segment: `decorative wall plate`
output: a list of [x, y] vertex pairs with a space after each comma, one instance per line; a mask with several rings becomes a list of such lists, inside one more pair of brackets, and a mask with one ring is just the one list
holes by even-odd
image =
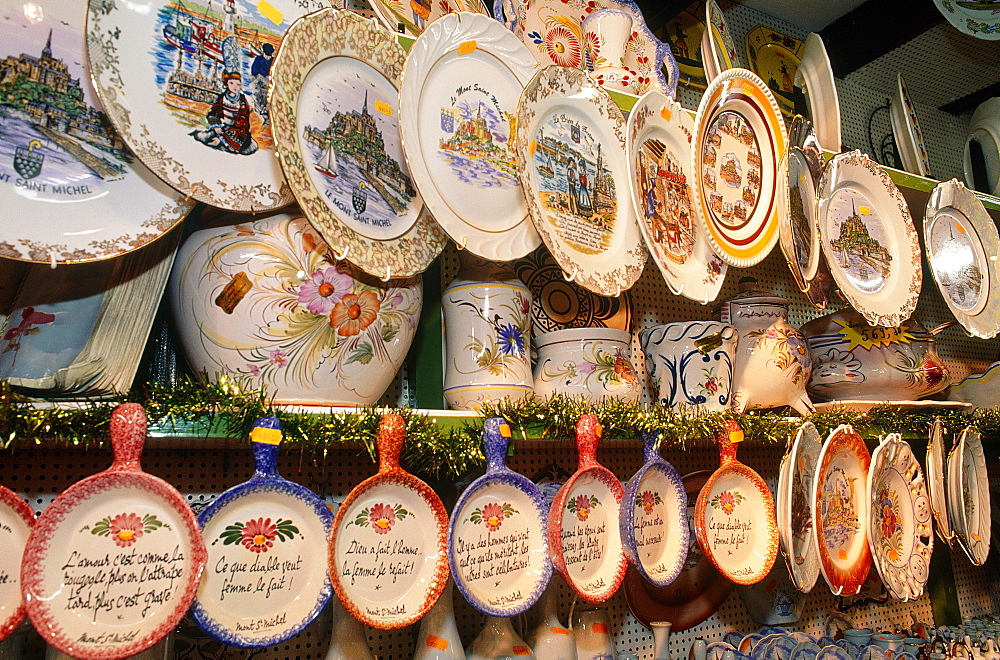
[[626, 145], [630, 190], [635, 211], [645, 243], [672, 292], [707, 305], [717, 297], [728, 267], [713, 251], [700, 216], [700, 207], [693, 201], [691, 189], [693, 178], [689, 160], [694, 123], [689, 113], [678, 103], [655, 91], [650, 91], [641, 97], [631, 111], [627, 122]]
[[473, 607], [491, 616], [510, 617], [524, 612], [540, 598], [551, 576], [552, 566], [547, 538], [548, 507], [540, 490], [530, 479], [507, 468], [505, 461], [511, 431], [507, 421], [501, 418], [491, 418], [484, 421], [483, 441], [488, 471], [467, 487], [455, 505], [450, 522], [448, 548], [451, 571], [458, 589]]
[[914, 108], [901, 74], [897, 74], [897, 85], [895, 94], [890, 102], [890, 117], [892, 129], [904, 169], [911, 173], [926, 177], [930, 175], [930, 168], [926, 149]]
[[667, 27], [661, 32], [669, 41], [673, 55], [679, 68], [680, 84], [689, 89], [703, 90], [706, 84], [703, 60], [707, 57], [701, 45], [706, 28], [699, 6], [694, 4], [677, 14]]
[[964, 33], [980, 39], [991, 40], [1000, 39], [1000, 7], [995, 0], [934, 0], [934, 4], [952, 26]]
[[709, 56], [713, 61], [713, 69], [719, 75], [732, 68], [739, 68], [743, 66], [736, 48], [734, 38], [726, 23], [724, 14], [715, 0], [706, 0], [706, 24], [709, 28]]
[[730, 420], [728, 429], [719, 432], [716, 439], [719, 446], [720, 464], [698, 496], [694, 517], [696, 535], [702, 550], [723, 576], [737, 584], [749, 585], [760, 581], [767, 575], [776, 560], [779, 544], [774, 500], [768, 487], [759, 474], [736, 459], [737, 443], [743, 440], [743, 433], [735, 421]]
[[963, 173], [968, 188], [1000, 197], [1000, 97], [994, 97], [986, 100], [973, 112], [963, 150]]
[[21, 569], [21, 582], [29, 618], [48, 644], [74, 658], [89, 660], [129, 657], [151, 647], [176, 628], [192, 602], [206, 561], [206, 550], [193, 513], [185, 498], [166, 482], [141, 470], [140, 458], [146, 435], [147, 418], [140, 404], [128, 403], [118, 406], [111, 415], [110, 430], [115, 459], [109, 469], [75, 483], [58, 496], [35, 522], [29, 537]]
[[991, 542], [991, 505], [989, 484], [983, 448], [978, 430], [969, 426], [961, 434], [949, 457], [949, 473], [953, 480], [948, 485], [949, 495], [960, 520], [960, 524], [956, 526], [956, 538], [974, 565], [981, 566], [987, 559]]
[[507, 26], [528, 48], [539, 63], [545, 66], [554, 64], [594, 71], [594, 63], [590, 43], [582, 28], [583, 19], [597, 10], [608, 8], [624, 11], [632, 17], [632, 32], [625, 45], [624, 67], [635, 74], [635, 94], [640, 95], [653, 88], [670, 97], [675, 95], [679, 77], [678, 67], [669, 45], [660, 41], [647, 26], [641, 8], [632, 0], [593, 0], [583, 3], [570, 0], [494, 0], [493, 16]]
[[784, 156], [788, 191], [788, 213], [779, 216], [779, 240], [782, 251], [797, 284], [815, 306], [824, 309], [829, 299], [829, 269], [823, 261], [818, 222], [818, 201], [817, 190], [825, 162], [810, 121], [797, 114], [790, 124], [788, 150]]
[[976, 195], [956, 179], [938, 184], [932, 191], [928, 201], [923, 222], [924, 242], [932, 275], [944, 300], [957, 319], [970, 334], [985, 339], [993, 338], [1000, 330], [1000, 304], [996, 301], [1000, 293], [1000, 271], [991, 255], [997, 255], [1000, 250], [1000, 238], [995, 224]]
[[516, 151], [518, 172], [532, 220], [542, 239], [563, 270], [578, 284], [601, 295], [618, 295], [632, 286], [641, 274], [647, 257], [629, 195], [628, 170], [625, 153], [625, 120], [619, 108], [604, 89], [597, 86], [583, 70], [550, 65], [540, 70], [526, 86], [518, 105]]
[[857, 594], [867, 578], [872, 561], [867, 535], [868, 505], [866, 486], [871, 456], [861, 436], [849, 425], [841, 425], [830, 433], [821, 451], [811, 493], [815, 539], [822, 575], [835, 595], [847, 596]]
[[[21, 559], [35, 518], [34, 511], [23, 498], [8, 488], [0, 485], [0, 534], [4, 540], [4, 551], [9, 557]], [[17, 562], [11, 561], [0, 567], [0, 640], [4, 639], [20, 625], [26, 615], [18, 571], [10, 570], [18, 566]]]
[[648, 434], [644, 439], [644, 465], [630, 478], [625, 487], [620, 510], [620, 533], [626, 557], [648, 581], [657, 586], [666, 586], [675, 580], [683, 567], [688, 552], [689, 532], [686, 517], [687, 498], [680, 476], [671, 464], [662, 459], [658, 450], [658, 436]]
[[548, 521], [548, 540], [554, 567], [578, 596], [588, 602], [602, 602], [613, 596], [623, 581], [627, 565], [619, 529], [619, 510], [623, 493], [621, 482], [606, 468], [596, 461], [596, 453], [602, 429], [596, 415], [581, 415], [576, 427], [576, 438], [578, 453], [578, 469], [559, 490], [551, 504]]
[[430, 0], [375, 0], [370, 3], [382, 25], [391, 32], [396, 32], [418, 37], [434, 21], [446, 15], [459, 12], [480, 14], [489, 17], [489, 11], [482, 0], [454, 0], [435, 3]]
[[837, 90], [831, 65], [822, 39], [817, 33], [810, 33], [805, 40], [799, 65], [794, 78], [794, 85], [801, 88], [805, 97], [810, 119], [815, 128], [818, 141], [823, 149], [837, 153], [841, 150], [842, 139], [841, 132], [841, 115]]
[[402, 151], [399, 131], [397, 82], [406, 54], [392, 33], [349, 10], [326, 9], [300, 19], [288, 31], [284, 45], [274, 63], [269, 99], [279, 160], [299, 203], [312, 224], [341, 259], [346, 259], [364, 270], [385, 279], [420, 274], [442, 250], [447, 238], [430, 216], [412, 182]]
[[400, 468], [399, 461], [405, 434], [405, 423], [399, 414], [385, 414], [380, 421], [377, 442], [379, 465], [378, 473], [362, 482], [351, 491], [337, 510], [329, 543], [329, 571], [336, 594], [347, 610], [362, 623], [382, 630], [402, 628], [419, 620], [437, 601], [448, 582], [449, 574], [447, 546], [448, 517], [440, 498], [426, 483]]
[[782, 551], [794, 586], [803, 593], [811, 591], [819, 576], [819, 559], [814, 539], [813, 513], [811, 489], [823, 441], [812, 422], [806, 422], [799, 428], [780, 465], [778, 494], [776, 501], [776, 514]]
[[126, 144], [151, 171], [181, 193], [209, 205], [234, 211], [261, 212], [287, 205], [294, 197], [276, 161], [267, 94], [270, 65], [290, 24], [304, 14], [328, 5], [320, 0], [274, 0], [262, 6], [251, 0], [230, 0], [217, 9], [204, 0], [151, 0], [138, 12], [125, 0], [88, 3], [88, 59], [96, 90], [110, 118]]
[[955, 536], [949, 520], [947, 494], [945, 483], [945, 458], [946, 454], [944, 425], [940, 418], [935, 418], [929, 432], [929, 437], [925, 459], [926, 477], [931, 507], [936, 525], [936, 529], [939, 536], [943, 541], [950, 543]]
[[85, 36], [82, 19], [86, 11], [84, 0], [36, 2], [28, 5], [14, 0], [0, 0], [4, 24], [4, 44], [0, 51], [0, 58], [6, 58], [5, 103], [0, 109], [0, 149], [5, 155], [0, 161], [0, 202], [6, 221], [0, 224], [0, 257], [52, 264], [82, 262], [111, 258], [147, 244], [180, 222], [195, 204], [194, 200], [181, 201], [181, 196], [137, 162], [106, 119], [84, 65]]
[[308, 489], [281, 477], [276, 470], [281, 432], [277, 417], [258, 419], [250, 435], [256, 469], [250, 480], [224, 491], [199, 514], [198, 519], [208, 551], [208, 570], [200, 585], [190, 614], [201, 628], [224, 643], [243, 648], [258, 648], [277, 644], [299, 633], [323, 611], [332, 593], [324, 550], [334, 516], [325, 502]]
[[779, 172], [779, 160], [787, 148], [787, 134], [777, 103], [760, 78], [748, 70], [736, 68], [723, 72], [708, 86], [698, 108], [692, 145], [692, 158], [695, 180], [692, 190], [715, 251], [725, 262], [738, 267], [749, 267], [762, 260], [778, 240], [778, 217], [786, 212], [787, 188], [783, 173]]
[[411, 46], [400, 80], [399, 117], [403, 148], [413, 179], [433, 217], [458, 245], [481, 257], [497, 261], [507, 261], [521, 257], [537, 247], [541, 241], [529, 217], [514, 164], [511, 124], [521, 92], [539, 66], [525, 46], [508, 30], [488, 16], [466, 13], [449, 14], [432, 23]]
[[822, 248], [835, 280], [847, 301], [872, 324], [893, 327], [905, 321], [915, 309], [922, 282], [920, 247], [907, 204], [899, 190], [879, 164], [860, 151], [856, 150], [833, 157], [828, 164], [819, 185], [819, 224]]
[[867, 522], [869, 542], [872, 552], [874, 564], [886, 588], [893, 597], [902, 601], [914, 600], [922, 596], [929, 574], [929, 564], [933, 547], [932, 512], [923, 472], [910, 447], [898, 433], [890, 433], [884, 437], [873, 453], [867, 481], [867, 487], [871, 514]]
[[711, 41], [711, 31], [707, 29], [703, 32], [700, 47], [702, 55], [703, 69], [706, 81], [706, 86], [712, 82], [720, 73], [716, 68], [715, 59], [711, 53], [712, 48]]
[[782, 33], [759, 24], [747, 33], [745, 43], [749, 64], [749, 69], [753, 71], [764, 81], [772, 92], [783, 114], [789, 118], [795, 115], [794, 80], [804, 46], [804, 41]]

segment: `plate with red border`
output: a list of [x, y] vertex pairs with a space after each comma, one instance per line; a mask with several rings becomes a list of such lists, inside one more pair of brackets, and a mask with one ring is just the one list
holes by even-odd
[[[3, 540], [5, 553], [10, 557], [20, 558], [26, 545], [30, 531], [35, 519], [34, 511], [22, 497], [8, 488], [0, 485], [0, 536]], [[13, 566], [0, 566], [0, 640], [5, 638], [20, 625], [26, 615], [18, 573], [10, 570]]]

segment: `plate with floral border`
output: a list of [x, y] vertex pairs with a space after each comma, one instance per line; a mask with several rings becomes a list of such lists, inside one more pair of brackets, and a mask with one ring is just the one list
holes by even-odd
[[815, 472], [822, 445], [822, 440], [815, 426], [810, 421], [800, 425], [780, 464], [778, 493], [776, 501], [776, 510], [781, 546], [793, 584], [799, 590], [807, 593], [812, 590], [819, 576], [819, 559], [814, 541], [813, 510], [810, 495]]
[[548, 522], [548, 541], [555, 569], [579, 597], [587, 602], [598, 603], [608, 600], [618, 589], [624, 579], [628, 563], [623, 550], [619, 526], [619, 515], [623, 492], [622, 484], [612, 472], [597, 462], [596, 455], [602, 429], [596, 415], [586, 414], [580, 417], [576, 425], [576, 440], [578, 455], [578, 469], [559, 490], [550, 506]]
[[646, 245], [672, 292], [704, 304], [716, 299], [729, 266], [715, 254], [704, 230], [704, 222], [697, 219], [701, 212], [692, 199], [691, 184], [690, 147], [694, 123], [689, 113], [678, 103], [655, 91], [650, 91], [641, 97], [630, 112], [627, 124], [626, 148], [632, 201]]
[[952, 26], [965, 34], [986, 40], [995, 40], [1000, 39], [1000, 3], [995, 0], [934, 0], [934, 4]]
[[[4, 541], [5, 552], [11, 557], [20, 558], [23, 554], [36, 514], [23, 498], [8, 488], [0, 485], [0, 532]], [[4, 639], [20, 625], [26, 615], [18, 573], [5, 566], [0, 572], [0, 640]]]
[[794, 80], [804, 45], [804, 41], [759, 24], [748, 32], [745, 41], [746, 51], [749, 62], [749, 69], [753, 71], [767, 83], [784, 115], [790, 119], [795, 113]]
[[720, 467], [715, 471], [699, 494], [694, 515], [696, 535], [702, 550], [723, 576], [738, 585], [754, 584], [765, 578], [773, 566], [778, 554], [779, 540], [773, 496], [767, 485], [757, 472], [737, 460], [736, 455], [738, 445], [743, 439], [743, 432], [735, 421], [729, 420], [727, 427], [716, 434], [720, 457]]
[[446, 15], [459, 12], [480, 14], [489, 17], [489, 11], [482, 0], [409, 0], [373, 0], [370, 4], [382, 25], [391, 32], [396, 32], [411, 36], [419, 36], [434, 21]]
[[809, 117], [815, 128], [818, 142], [823, 149], [837, 153], [841, 151], [842, 137], [841, 116], [838, 95], [831, 64], [822, 38], [817, 33], [810, 33], [806, 38], [799, 65], [794, 80], [794, 85], [800, 88], [806, 99]]
[[150, 0], [138, 12], [128, 0], [89, 2], [87, 21], [88, 61], [97, 92], [111, 121], [128, 147], [151, 171], [182, 194], [209, 205], [233, 211], [260, 212], [284, 206], [295, 200], [277, 162], [268, 101], [268, 71], [290, 25], [300, 16], [329, 5], [321, 0], [275, 0], [261, 5], [251, 0], [229, 0], [221, 10], [205, 0]]
[[714, 250], [727, 264], [738, 267], [749, 267], [764, 259], [777, 241], [779, 217], [787, 210], [787, 186], [784, 175], [778, 170], [787, 147], [787, 135], [783, 119], [773, 95], [756, 74], [744, 69], [734, 68], [723, 72], [711, 82], [701, 100], [695, 120], [695, 130], [691, 145], [694, 177], [694, 197]]
[[932, 275], [944, 300], [956, 318], [970, 334], [983, 339], [993, 338], [1000, 330], [1000, 306], [996, 299], [1000, 294], [1000, 271], [991, 255], [997, 255], [1000, 250], [1000, 237], [993, 221], [976, 195], [956, 179], [938, 184], [932, 191], [927, 204], [923, 222], [924, 242]]
[[946, 456], [944, 424], [940, 418], [935, 418], [929, 431], [929, 437], [925, 459], [926, 477], [931, 505], [938, 535], [945, 543], [950, 543], [955, 536], [949, 518], [947, 494], [945, 484]]
[[[0, 55], [12, 77], [5, 84], [5, 102], [0, 108], [0, 149], [5, 155], [0, 161], [0, 203], [6, 220], [0, 224], [0, 257], [52, 264], [83, 262], [111, 258], [148, 244], [179, 223], [196, 203], [179, 195], [134, 158], [106, 118], [84, 63], [86, 42], [82, 19], [86, 12], [86, 0], [47, 0], [28, 3], [12, 0], [0, 0], [4, 24], [4, 42]], [[34, 99], [40, 92], [46, 100]]]
[[836, 155], [828, 164], [819, 185], [819, 224], [822, 249], [839, 289], [849, 303], [873, 325], [896, 327], [911, 316], [916, 306], [922, 282], [921, 251], [907, 204], [899, 190], [879, 164], [859, 150]]
[[379, 422], [377, 445], [379, 466], [377, 474], [363, 481], [350, 492], [336, 512], [328, 549], [330, 576], [337, 596], [347, 610], [362, 623], [383, 630], [402, 628], [415, 623], [437, 602], [449, 579], [448, 541], [448, 515], [438, 495], [424, 482], [401, 468], [399, 464], [406, 428], [403, 418], [397, 414], [384, 414]]
[[[110, 468], [73, 484], [58, 496], [32, 526], [21, 567], [21, 580], [27, 613], [33, 625], [49, 645], [71, 657], [86, 660], [121, 658], [134, 655], [154, 645], [176, 628], [192, 603], [206, 560], [206, 551], [194, 514], [184, 497], [165, 481], [142, 471], [139, 463], [148, 427], [145, 412], [138, 403], [120, 404], [111, 415], [110, 430], [114, 459]], [[111, 584], [110, 575], [120, 578]]]
[[511, 130], [519, 96], [539, 66], [521, 41], [491, 17], [468, 13], [454, 13], [432, 22], [411, 47], [400, 78], [399, 119], [403, 150], [414, 181], [433, 217], [458, 245], [483, 258], [503, 262], [522, 257], [542, 243], [529, 217], [514, 164]]
[[892, 129], [904, 168], [909, 172], [922, 176], [929, 176], [930, 168], [926, 148], [913, 105], [901, 75], [897, 73], [897, 83], [896, 92], [890, 103], [890, 117]]
[[[571, 280], [596, 293], [607, 296], [616, 296], [633, 285], [642, 273], [647, 257], [629, 194], [628, 173], [625, 151], [625, 120], [619, 108], [604, 89], [597, 86], [583, 70], [550, 65], [542, 69], [528, 82], [518, 105], [515, 148], [519, 175], [533, 222], [547, 248]], [[542, 168], [551, 162], [551, 177]]]
[[866, 486], [871, 457], [863, 439], [851, 426], [844, 424], [830, 432], [820, 453], [810, 496], [813, 512], [814, 537], [822, 574], [834, 595], [849, 596], [859, 592], [868, 575], [872, 561], [867, 535], [868, 505]]
[[424, 271], [445, 246], [446, 236], [430, 215], [412, 181], [402, 150], [398, 121], [398, 80], [407, 54], [391, 32], [348, 10], [326, 9], [301, 18], [289, 30], [272, 69], [272, 84], [269, 100], [279, 160], [294, 194], [309, 220], [340, 259], [346, 259], [367, 272], [385, 278], [410, 276]]
[[507, 26], [528, 48], [538, 62], [544, 66], [553, 64], [583, 69], [589, 72], [594, 70], [593, 37], [585, 34], [582, 25], [585, 18], [597, 10], [608, 8], [624, 11], [632, 17], [632, 30], [625, 45], [624, 67], [630, 71], [635, 82], [633, 94], [640, 95], [653, 88], [670, 97], [674, 97], [679, 78], [679, 70], [669, 45], [660, 41], [647, 26], [641, 8], [632, 0], [589, 0], [583, 3], [572, 0], [494, 0], [493, 16]]
[[933, 548], [932, 512], [923, 472], [908, 443], [904, 442], [899, 433], [890, 433], [885, 436], [872, 454], [867, 486], [871, 514], [868, 520], [868, 534], [874, 564], [886, 588], [893, 597], [901, 601], [915, 600], [923, 594], [929, 575], [929, 564]]
[[266, 417], [257, 420], [250, 435], [255, 465], [254, 475], [247, 481], [223, 492], [199, 514], [198, 519], [207, 548], [210, 569], [201, 582], [190, 612], [196, 623], [213, 637], [227, 644], [244, 648], [257, 648], [275, 645], [295, 635], [311, 623], [323, 610], [332, 594], [324, 550], [334, 516], [325, 502], [308, 489], [281, 477], [276, 467], [282, 434], [277, 417]]
[[[504, 418], [489, 418], [484, 421], [483, 440], [488, 470], [465, 489], [454, 507], [449, 526], [448, 552], [452, 575], [459, 590], [474, 608], [491, 616], [510, 617], [524, 612], [539, 599], [550, 579], [552, 570], [547, 534], [548, 506], [541, 491], [530, 479], [509, 469], [504, 463], [512, 430]], [[505, 551], [497, 553], [498, 546]]]
[[622, 543], [627, 558], [652, 585], [663, 587], [673, 582], [682, 570], [688, 550], [689, 532], [686, 517], [687, 498], [681, 478], [674, 467], [662, 458], [658, 450], [659, 436], [648, 433], [644, 438], [644, 464], [626, 483], [622, 500], [619, 520]]
[[815, 306], [824, 309], [829, 299], [829, 287], [823, 285], [830, 280], [829, 269], [824, 262], [817, 219], [818, 213], [817, 187], [821, 178], [824, 164], [823, 156], [810, 121], [797, 114], [790, 124], [788, 150], [784, 156], [788, 190], [788, 213], [779, 217], [779, 244], [797, 284]]
[[954, 526], [958, 542], [974, 565], [981, 566], [987, 559], [991, 542], [991, 504], [988, 477], [983, 449], [979, 431], [969, 426], [961, 433], [948, 458], [950, 480], [948, 487], [954, 509], [958, 515], [959, 524]]
[[706, 0], [706, 24], [709, 28], [709, 56], [713, 61], [713, 69], [719, 75], [732, 68], [739, 68], [743, 66], [736, 48], [733, 36], [726, 23], [724, 14], [715, 0]]

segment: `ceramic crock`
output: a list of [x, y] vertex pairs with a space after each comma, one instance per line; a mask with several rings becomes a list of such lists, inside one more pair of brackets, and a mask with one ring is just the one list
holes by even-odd
[[912, 318], [897, 327], [872, 326], [856, 311], [846, 308], [807, 322], [801, 329], [807, 340], [814, 364], [809, 386], [810, 395], [821, 400], [864, 400], [895, 401], [920, 399], [945, 389], [950, 383], [949, 370], [937, 354], [933, 335]]
[[192, 234], [180, 249], [170, 283], [171, 305], [184, 352], [191, 369], [210, 378], [220, 373], [245, 377], [251, 386], [272, 393], [275, 403], [354, 406], [374, 404], [394, 379], [413, 338], [421, 309], [422, 285], [419, 277], [382, 282], [338, 261], [306, 219], [285, 213], [233, 225], [203, 229]]
[[690, 321], [666, 324], [645, 329], [640, 334], [640, 344], [645, 355], [647, 371], [652, 381], [656, 396], [662, 404], [672, 409], [691, 408], [704, 412], [728, 410], [732, 405], [733, 361], [737, 351], [737, 332], [734, 326], [712, 321]]
[[543, 333], [536, 338], [537, 361], [534, 372], [534, 388], [536, 393], [543, 397], [559, 394], [569, 396], [581, 396], [586, 400], [596, 404], [609, 397], [637, 403], [641, 393], [638, 377], [630, 361], [631, 335], [627, 331], [605, 328], [575, 328]]

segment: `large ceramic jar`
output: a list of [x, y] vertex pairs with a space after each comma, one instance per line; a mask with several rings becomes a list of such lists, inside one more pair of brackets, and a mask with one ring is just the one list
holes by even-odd
[[655, 389], [655, 395], [663, 405], [675, 410], [692, 409], [701, 412], [717, 412], [732, 408], [733, 359], [737, 351], [737, 333], [733, 326], [713, 321], [690, 321], [666, 324], [645, 329], [640, 334], [640, 344], [646, 357], [646, 368]]
[[627, 331], [605, 328], [575, 328], [543, 333], [536, 338], [537, 361], [534, 372], [534, 388], [536, 393], [543, 397], [555, 394], [583, 397], [587, 401], [597, 404], [609, 397], [633, 403], [638, 401], [641, 393], [638, 377], [630, 361], [631, 335]]
[[403, 362], [417, 326], [422, 300], [422, 286], [419, 277], [382, 282], [335, 260], [332, 251], [304, 218], [281, 214], [233, 225], [200, 230], [189, 237], [179, 252], [170, 283], [171, 302], [184, 353], [192, 369], [211, 378], [220, 373], [244, 376], [252, 386], [265, 389], [277, 403], [347, 406], [374, 404], [385, 391]]

